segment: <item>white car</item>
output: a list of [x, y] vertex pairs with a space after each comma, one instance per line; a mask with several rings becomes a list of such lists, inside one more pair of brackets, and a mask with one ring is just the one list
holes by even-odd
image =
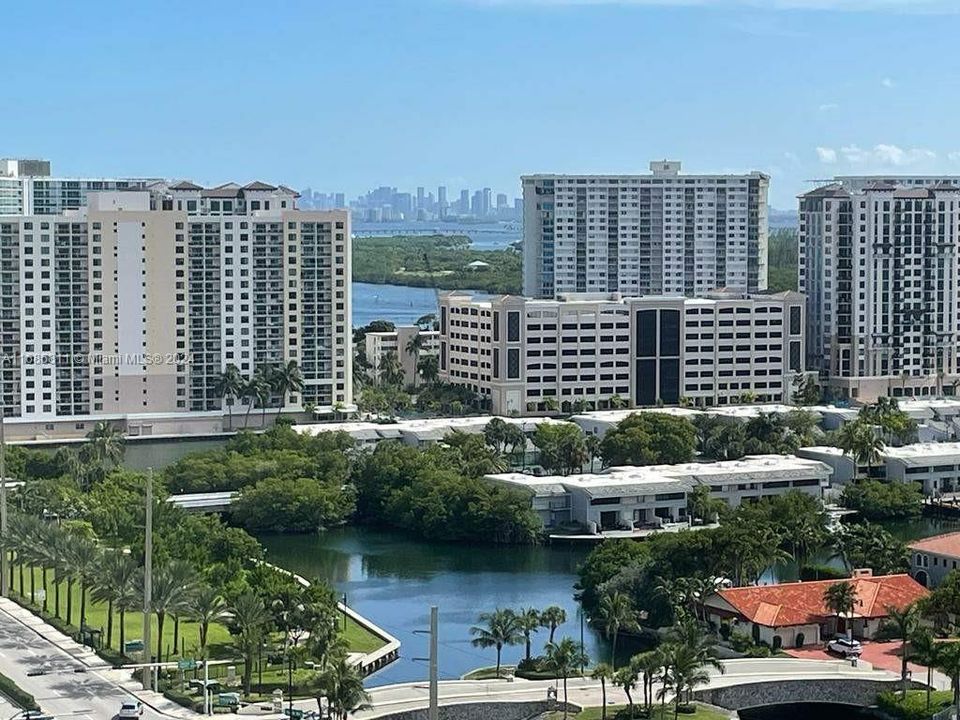
[[858, 640], [850, 639], [845, 636], [839, 636], [828, 642], [827, 647], [827, 651], [846, 657], [859, 657], [862, 653], [862, 645]]
[[118, 720], [137, 720], [143, 715], [144, 709], [143, 704], [138, 701], [126, 701], [123, 702], [119, 711], [116, 716]]

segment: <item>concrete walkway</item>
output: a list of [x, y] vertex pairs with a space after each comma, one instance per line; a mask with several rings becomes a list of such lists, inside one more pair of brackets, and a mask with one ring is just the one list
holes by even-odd
[[[847, 662], [836, 660], [823, 661], [786, 658], [746, 659], [724, 661], [725, 674], [711, 671], [711, 685], [716, 687], [751, 682], [775, 682], [790, 679], [867, 679], [888, 680], [895, 679], [897, 675], [881, 670], [873, 670], [867, 663], [854, 668]], [[516, 680], [446, 681], [439, 683], [440, 704], [450, 704], [546, 700], [548, 688], [557, 684], [553, 681]], [[357, 719], [366, 719], [427, 706], [429, 689], [426, 682], [391, 685], [374, 688], [370, 691], [373, 709], [354, 714]], [[575, 678], [568, 680], [568, 700], [580, 706], [597, 706], [601, 704], [601, 685], [590, 678]], [[626, 704], [626, 697], [622, 690], [607, 683], [607, 700], [609, 704]], [[316, 701], [297, 701], [294, 706], [308, 710], [317, 710]], [[562, 683], [558, 688], [558, 698], [563, 700]]]

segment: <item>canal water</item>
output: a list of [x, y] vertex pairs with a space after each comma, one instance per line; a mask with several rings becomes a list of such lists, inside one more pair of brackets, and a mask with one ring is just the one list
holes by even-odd
[[[565, 608], [569, 619], [557, 634], [580, 640], [578, 604], [573, 597], [578, 568], [592, 546], [551, 545], [532, 547], [476, 546], [417, 541], [396, 532], [352, 526], [318, 535], [260, 537], [272, 562], [308, 577], [323, 577], [346, 595], [348, 604], [397, 637], [402, 643], [402, 658], [372, 678], [371, 685], [424, 679], [428, 668], [418, 658], [427, 657], [427, 637], [416, 632], [427, 628], [429, 607], [434, 603], [440, 608], [440, 677], [454, 679], [474, 668], [495, 663], [495, 652], [472, 648], [470, 630], [480, 613], [499, 608], [544, 607], [555, 604]], [[960, 524], [922, 519], [887, 525], [896, 536], [908, 540], [960, 529]], [[583, 639], [591, 659], [608, 658], [609, 648], [601, 634], [586, 624]], [[794, 580], [798, 577], [795, 564], [775, 568], [761, 581]], [[513, 664], [522, 657], [522, 646], [503, 649], [503, 662]], [[542, 631], [534, 637], [534, 653], [541, 652], [548, 635]], [[632, 651], [622, 642], [624, 655]]]
[[[418, 633], [428, 627], [429, 607], [439, 606], [439, 663], [441, 679], [455, 679], [474, 668], [496, 664], [495, 651], [472, 647], [470, 628], [478, 622], [478, 614], [500, 608], [545, 607], [556, 604], [566, 609], [567, 621], [558, 631], [557, 637], [569, 636], [580, 641], [580, 624], [573, 589], [577, 570], [590, 548], [575, 546], [499, 547], [416, 541], [389, 531], [365, 528], [345, 528], [318, 535], [260, 537], [270, 561], [307, 577], [324, 577], [348, 598], [346, 603], [397, 637], [402, 643], [401, 658], [371, 678], [372, 686], [425, 679], [428, 667], [420, 659], [428, 656], [427, 636]], [[583, 641], [591, 658], [607, 658], [609, 650], [600, 635], [585, 624]], [[523, 657], [523, 646], [504, 648], [503, 663], [513, 664]], [[533, 654], [541, 653], [549, 632], [541, 631], [534, 636]]]

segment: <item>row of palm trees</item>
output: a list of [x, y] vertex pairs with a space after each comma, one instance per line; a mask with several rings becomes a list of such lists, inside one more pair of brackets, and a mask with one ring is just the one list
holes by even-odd
[[541, 629], [549, 629], [548, 646], [553, 644], [556, 631], [567, 619], [565, 610], [558, 606], [551, 606], [541, 611], [534, 608], [524, 608], [517, 611], [499, 608], [490, 613], [483, 613], [478, 617], [481, 624], [472, 627], [470, 633], [476, 637], [471, 641], [473, 646], [485, 649], [495, 648], [497, 656], [496, 669], [496, 678], [500, 677], [502, 651], [504, 647], [525, 643], [525, 660], [530, 661], [532, 635]]
[[302, 373], [296, 361], [291, 360], [284, 364], [259, 366], [249, 378], [245, 378], [235, 364], [228, 364], [225, 369], [218, 377], [214, 390], [227, 406], [229, 427], [233, 429], [233, 406], [236, 399], [247, 405], [244, 420], [244, 427], [248, 426], [250, 412], [255, 405], [261, 408], [264, 424], [267, 409], [273, 397], [279, 396], [277, 411], [278, 416], [287, 403], [287, 398], [290, 393], [302, 392], [304, 388], [304, 381]]
[[[87, 536], [29, 515], [12, 514], [2, 549], [11, 555], [11, 587], [16, 587], [21, 597], [37, 607], [37, 592], [43, 590], [39, 605], [43, 613], [51, 613], [51, 594], [53, 616], [86, 631], [88, 602], [106, 604], [106, 645], [113, 648], [115, 618], [119, 652], [124, 653], [126, 613], [143, 610], [143, 568], [126, 552], [102, 546]], [[173, 649], [179, 648], [181, 619], [192, 620], [198, 624], [198, 645], [201, 656], [205, 656], [210, 625], [229, 617], [226, 602], [217, 590], [202, 581], [194, 568], [184, 561], [173, 560], [155, 569], [152, 580], [151, 609], [157, 620], [157, 637], [156, 658], [162, 659], [164, 626], [169, 617], [174, 622]], [[74, 615], [74, 591], [79, 589], [79, 615]], [[37, 588], [37, 569], [41, 584]]]

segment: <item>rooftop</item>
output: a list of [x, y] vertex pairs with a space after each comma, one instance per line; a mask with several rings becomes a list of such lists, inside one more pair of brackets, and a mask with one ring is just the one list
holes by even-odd
[[905, 465], [924, 466], [929, 465], [940, 459], [950, 460], [952, 462], [956, 462], [960, 453], [960, 442], [944, 442], [940, 443], [917, 443], [900, 447], [886, 447], [882, 452], [884, 458], [901, 460]]
[[951, 532], [915, 541], [908, 544], [908, 548], [912, 550], [924, 551], [956, 558], [960, 558], [960, 532]]
[[[831, 579], [823, 581], [802, 582], [733, 588], [721, 590], [716, 593], [743, 616], [754, 623], [772, 628], [819, 623], [835, 614], [824, 605], [823, 596], [826, 590], [839, 581]], [[887, 607], [901, 609], [927, 595], [928, 591], [907, 574], [881, 576], [869, 576], [849, 579], [857, 596], [857, 605], [853, 613], [854, 617], [873, 618], [887, 617]]]

